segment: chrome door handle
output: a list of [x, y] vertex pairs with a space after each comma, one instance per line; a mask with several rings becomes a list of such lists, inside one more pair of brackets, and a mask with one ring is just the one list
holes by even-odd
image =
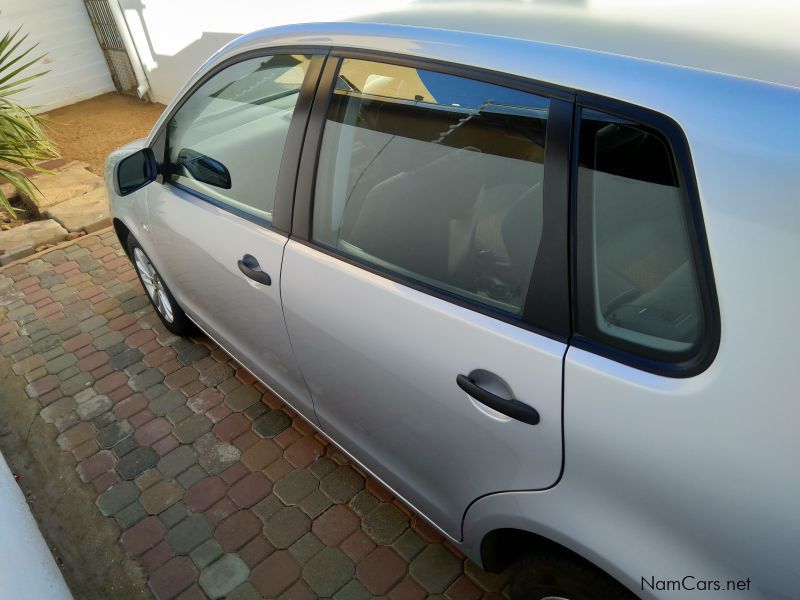
[[516, 399], [506, 399], [488, 391], [476, 384], [474, 380], [464, 374], [458, 374], [456, 380], [458, 386], [476, 400], [494, 410], [512, 418], [534, 426], [540, 422], [540, 417], [538, 411], [534, 408]]
[[238, 261], [238, 268], [245, 276], [257, 282], [267, 286], [271, 285], [271, 277], [266, 272], [262, 271], [258, 262], [253, 255], [245, 254], [242, 259]]

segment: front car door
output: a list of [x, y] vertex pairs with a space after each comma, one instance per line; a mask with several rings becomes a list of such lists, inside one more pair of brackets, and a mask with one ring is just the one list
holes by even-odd
[[307, 138], [298, 181], [293, 236], [285, 250], [282, 293], [289, 334], [323, 429], [392, 489], [454, 539], [461, 539], [461, 518], [471, 502], [486, 494], [507, 490], [548, 488], [558, 480], [562, 467], [562, 365], [569, 325], [566, 275], [567, 139], [572, 108], [570, 100], [532, 93], [514, 83], [503, 85], [410, 64], [343, 58], [338, 68], [330, 58], [320, 85], [336, 88], [316, 96], [308, 138], [322, 134], [319, 149]]
[[280, 273], [287, 232], [281, 230], [280, 221], [289, 221], [299, 146], [308, 116], [308, 109], [324, 59], [310, 53], [279, 52], [231, 59], [215, 70], [190, 92], [168, 120], [156, 147], [163, 143], [163, 180], [147, 187], [148, 219], [159, 262], [157, 266], [186, 313], [242, 363], [285, 398], [291, 399], [301, 413], [313, 419], [313, 407], [290, 347], [280, 300]]

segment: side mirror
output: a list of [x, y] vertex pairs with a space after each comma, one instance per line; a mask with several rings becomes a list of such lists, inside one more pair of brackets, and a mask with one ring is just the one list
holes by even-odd
[[114, 171], [114, 184], [116, 193], [121, 196], [130, 194], [155, 180], [158, 173], [158, 166], [153, 151], [149, 148], [144, 148], [129, 155], [117, 162]]
[[191, 177], [200, 182], [224, 189], [230, 189], [232, 185], [230, 174], [228, 170], [223, 164], [216, 160], [193, 150], [186, 148], [182, 148], [178, 154], [177, 162]]

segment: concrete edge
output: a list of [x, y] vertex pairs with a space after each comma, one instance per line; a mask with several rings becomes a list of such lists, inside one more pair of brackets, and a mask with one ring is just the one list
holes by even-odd
[[0, 274], [16, 265], [23, 264], [52, 252], [58, 250], [68, 247], [77, 243], [81, 240], [89, 237], [102, 235], [109, 230], [113, 230], [113, 226], [111, 225], [71, 240], [66, 240], [54, 246], [41, 251], [16, 260], [6, 265], [0, 266]]

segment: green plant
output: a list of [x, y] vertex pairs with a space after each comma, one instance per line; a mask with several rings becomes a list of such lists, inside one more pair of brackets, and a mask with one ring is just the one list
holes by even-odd
[[[15, 31], [6, 33], [0, 42], [0, 182], [7, 181], [19, 192], [32, 195], [35, 187], [29, 177], [20, 172], [20, 168], [28, 168], [36, 172], [46, 172], [37, 163], [57, 156], [56, 149], [39, 120], [29, 110], [13, 100], [12, 96], [28, 88], [25, 84], [49, 72], [39, 71], [28, 75], [29, 69], [43, 58], [44, 53], [30, 59], [30, 54], [38, 44], [34, 44], [26, 49], [20, 48], [27, 38], [27, 34], [20, 36], [20, 28]], [[6, 195], [0, 187], [0, 209], [6, 210], [15, 218], [15, 214]]]

